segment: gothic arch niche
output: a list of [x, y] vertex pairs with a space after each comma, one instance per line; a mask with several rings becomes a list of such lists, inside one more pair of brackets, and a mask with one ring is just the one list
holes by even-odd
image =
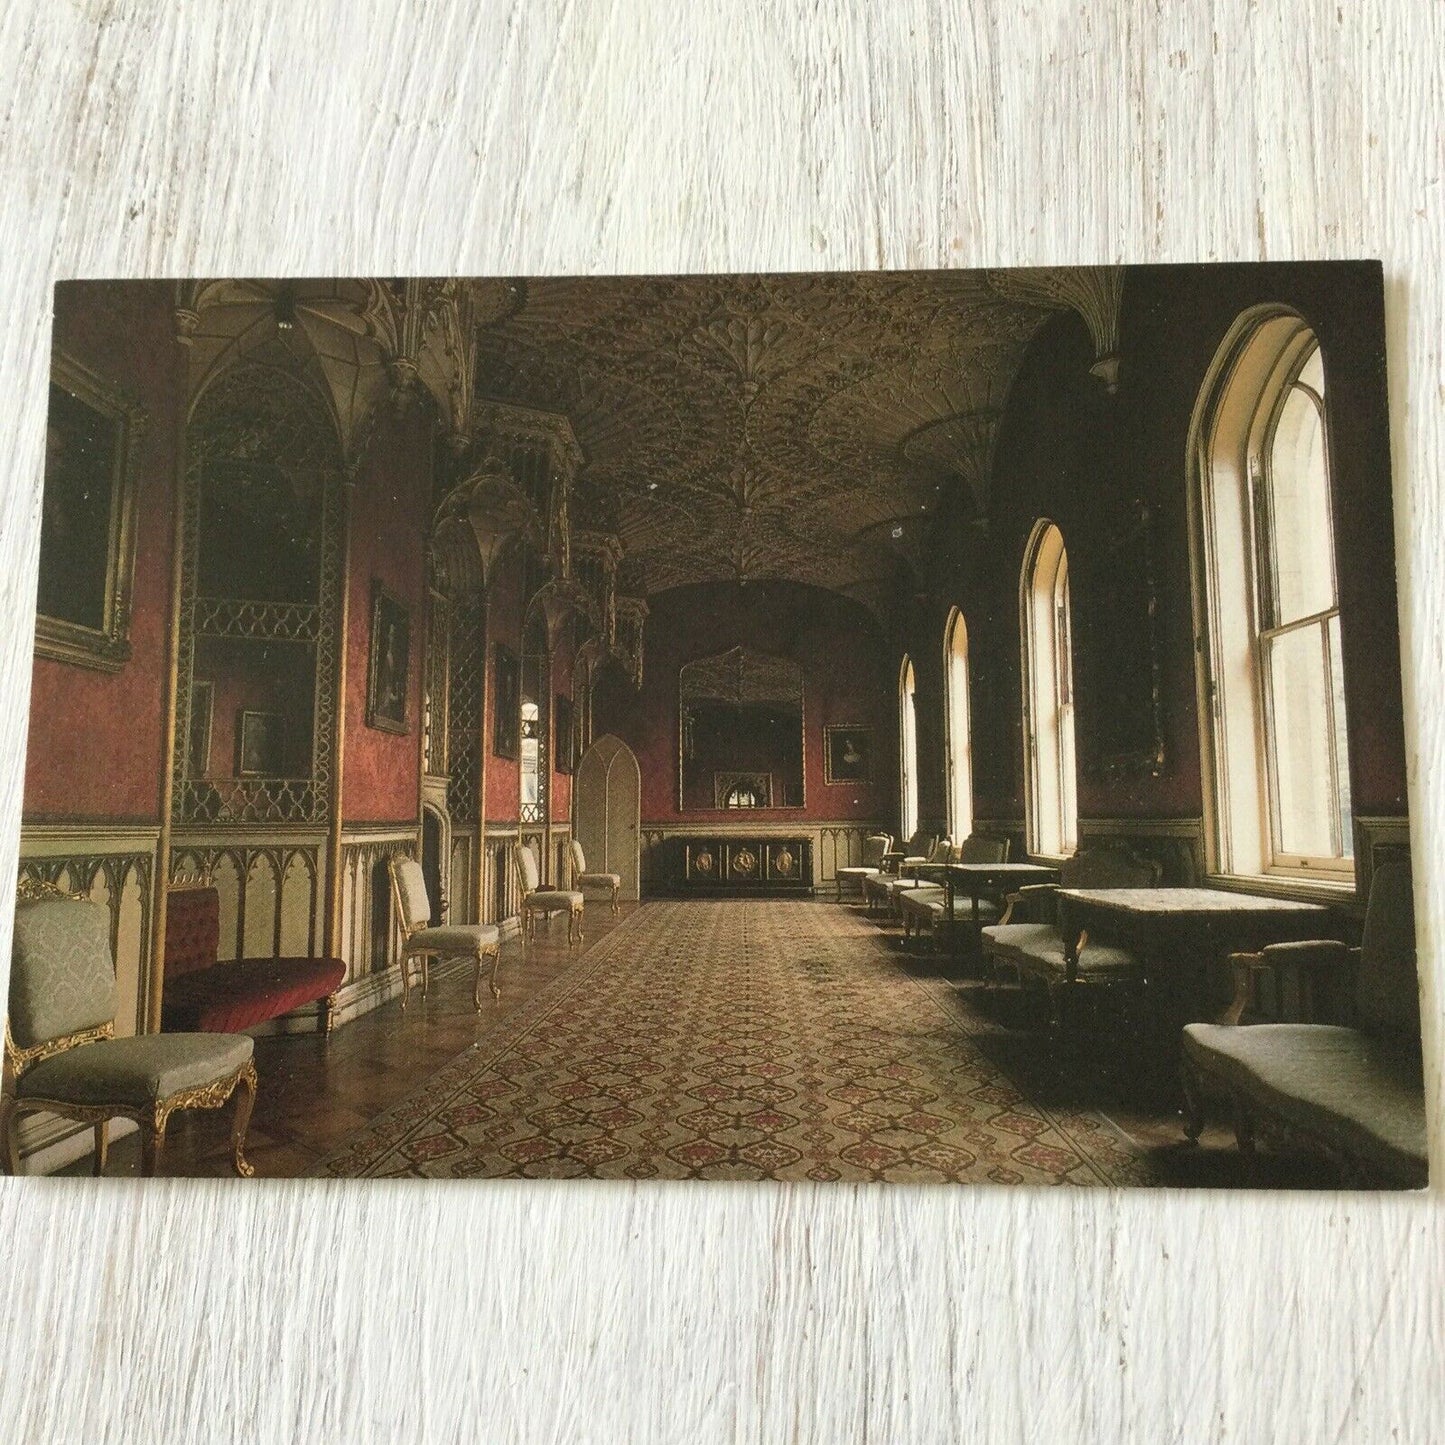
[[183, 510], [180, 640], [177, 683], [173, 813], [176, 824], [320, 824], [329, 817], [333, 788], [342, 549], [341, 454], [327, 403], [298, 374], [252, 359], [225, 372], [195, 403], [188, 430]]

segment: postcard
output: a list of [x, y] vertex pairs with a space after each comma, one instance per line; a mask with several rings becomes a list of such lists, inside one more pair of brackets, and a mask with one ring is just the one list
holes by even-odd
[[34, 661], [0, 1122], [11, 1172], [372, 1178], [804, 1181], [912, 1184], [1421, 1188], [1427, 1179], [1380, 265], [1360, 262], [775, 275], [63, 281], [56, 289], [39, 546]]

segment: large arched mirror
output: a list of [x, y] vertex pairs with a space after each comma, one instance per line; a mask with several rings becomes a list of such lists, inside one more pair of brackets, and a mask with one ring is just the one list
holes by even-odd
[[331, 785], [340, 576], [339, 451], [324, 403], [303, 380], [271, 366], [244, 363], [226, 375], [202, 398], [190, 423], [186, 485], [176, 764], [178, 821], [189, 823], [316, 823], [327, 817]]
[[680, 768], [680, 806], [683, 811], [716, 809], [730, 811], [799, 807], [804, 805], [803, 674], [798, 662], [737, 647], [728, 652], [687, 663], [679, 672]]

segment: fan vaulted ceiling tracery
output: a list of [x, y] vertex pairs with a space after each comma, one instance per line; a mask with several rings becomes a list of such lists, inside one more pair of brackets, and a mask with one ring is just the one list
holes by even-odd
[[922, 527], [946, 487], [958, 486], [977, 519], [986, 516], [994, 434], [1024, 348], [1043, 320], [1069, 299], [1038, 284], [1005, 294], [987, 272], [530, 279], [515, 310], [477, 333], [477, 396], [566, 413], [586, 457], [573, 489], [577, 523], [618, 532], [649, 593], [700, 580], [790, 579], [842, 591], [876, 604], [903, 559], [915, 557]]
[[1095, 372], [1112, 388], [1116, 382], [1119, 267], [1019, 271], [491, 280], [448, 278], [185, 282], [177, 286], [177, 335], [188, 347], [191, 404], [229, 367], [246, 357], [299, 369], [328, 401], [347, 466], [358, 464], [382, 404], [429, 391], [459, 454], [487, 428], [488, 402], [565, 415], [583, 455], [569, 501], [573, 526], [620, 537], [626, 553], [619, 572], [628, 587], [651, 593], [693, 581], [790, 579], [837, 590], [879, 607], [903, 564], [917, 572], [938, 500], [952, 491], [975, 522], [987, 522], [998, 424], [1026, 344], [1049, 314], [1070, 307], [1084, 317], [1096, 345]]

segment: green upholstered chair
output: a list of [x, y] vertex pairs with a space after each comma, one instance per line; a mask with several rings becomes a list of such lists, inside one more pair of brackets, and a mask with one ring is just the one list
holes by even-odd
[[524, 948], [527, 939], [535, 939], [535, 919], [538, 912], [548, 917], [553, 913], [565, 911], [568, 915], [568, 947], [580, 945], [584, 936], [582, 928], [584, 895], [576, 890], [542, 888], [536, 854], [530, 845], [514, 843], [512, 847], [513, 864], [520, 893], [521, 933]]
[[0, 1128], [8, 1171], [19, 1173], [16, 1123], [23, 1112], [45, 1112], [95, 1126], [95, 1174], [104, 1172], [109, 1119], [116, 1117], [134, 1118], [140, 1126], [144, 1173], [154, 1176], [159, 1166], [169, 1116], [181, 1108], [219, 1108], [237, 1093], [232, 1143], [234, 1169], [244, 1177], [254, 1173], [243, 1152], [257, 1086], [252, 1039], [245, 1034], [175, 1033], [116, 1039], [113, 1035], [118, 995], [111, 952], [109, 912], [85, 898], [67, 895], [49, 885], [24, 885], [16, 912], [5, 1051], [13, 1082], [0, 1099]]
[[619, 903], [622, 878], [617, 873], [588, 871], [583, 845], [574, 836], [569, 843], [569, 854], [573, 889], [583, 890], [589, 887], [604, 888], [609, 891], [611, 911], [615, 917], [619, 912]]
[[861, 899], [864, 895], [865, 880], [871, 877], [877, 877], [882, 873], [884, 857], [892, 847], [893, 837], [886, 833], [868, 835], [863, 844], [863, 860], [861, 865], [850, 865], [836, 869], [835, 876], [840, 901], [843, 895], [845, 884], [855, 891]]
[[500, 956], [500, 930], [495, 924], [431, 925], [432, 911], [422, 865], [414, 859], [396, 854], [387, 859], [394, 905], [403, 937], [401, 968], [403, 986], [402, 1010], [407, 1008], [413, 960], [421, 959], [423, 999], [429, 986], [429, 964], [431, 957], [461, 957], [475, 962], [474, 1007], [480, 1013], [482, 1006], [482, 980], [485, 964], [490, 960], [490, 989], [495, 1000], [502, 995], [497, 979]]
[[[941, 927], [974, 923], [974, 905], [971, 897], [961, 892], [954, 894], [952, 917], [945, 918], [948, 899], [946, 887], [925, 869], [921, 874], [919, 886], [899, 894], [899, 906], [903, 919], [905, 936], [915, 933], [921, 937], [925, 931], [936, 940]], [[1007, 838], [973, 833], [952, 848], [948, 862], [963, 864], [995, 864], [1007, 862], [1011, 843]], [[979, 899], [979, 922], [996, 922], [1003, 912], [1000, 904], [990, 899]]]
[[[1239, 1149], [1251, 1152], [1257, 1129], [1304, 1142], [1334, 1161], [1347, 1185], [1424, 1187], [1428, 1179], [1428, 1140], [1421, 1057], [1420, 1015], [1410, 865], [1401, 858], [1381, 862], [1373, 873], [1360, 949], [1325, 939], [1268, 946], [1259, 953], [1232, 955], [1237, 993], [1223, 1023], [1189, 1023], [1182, 1032], [1182, 1065], [1188, 1138], [1197, 1140], [1204, 1125], [1204, 1096], [1221, 1094], [1229, 1101]], [[1292, 974], [1306, 1012], [1333, 1015], [1336, 1021], [1241, 1024], [1257, 976], [1272, 973], [1278, 985]]]
[[1001, 922], [981, 929], [983, 953], [996, 979], [1001, 970], [1013, 969], [1020, 982], [1040, 984], [1046, 992], [1052, 1021], [1057, 1025], [1060, 994], [1079, 985], [1137, 985], [1141, 977], [1139, 962], [1126, 948], [1090, 941], [1086, 935], [1066, 941], [1059, 930], [1058, 888], [1144, 888], [1158, 886], [1162, 870], [1157, 860], [1141, 858], [1121, 846], [1095, 845], [1081, 850], [1060, 864], [1060, 884], [1031, 885], [1010, 896]]

